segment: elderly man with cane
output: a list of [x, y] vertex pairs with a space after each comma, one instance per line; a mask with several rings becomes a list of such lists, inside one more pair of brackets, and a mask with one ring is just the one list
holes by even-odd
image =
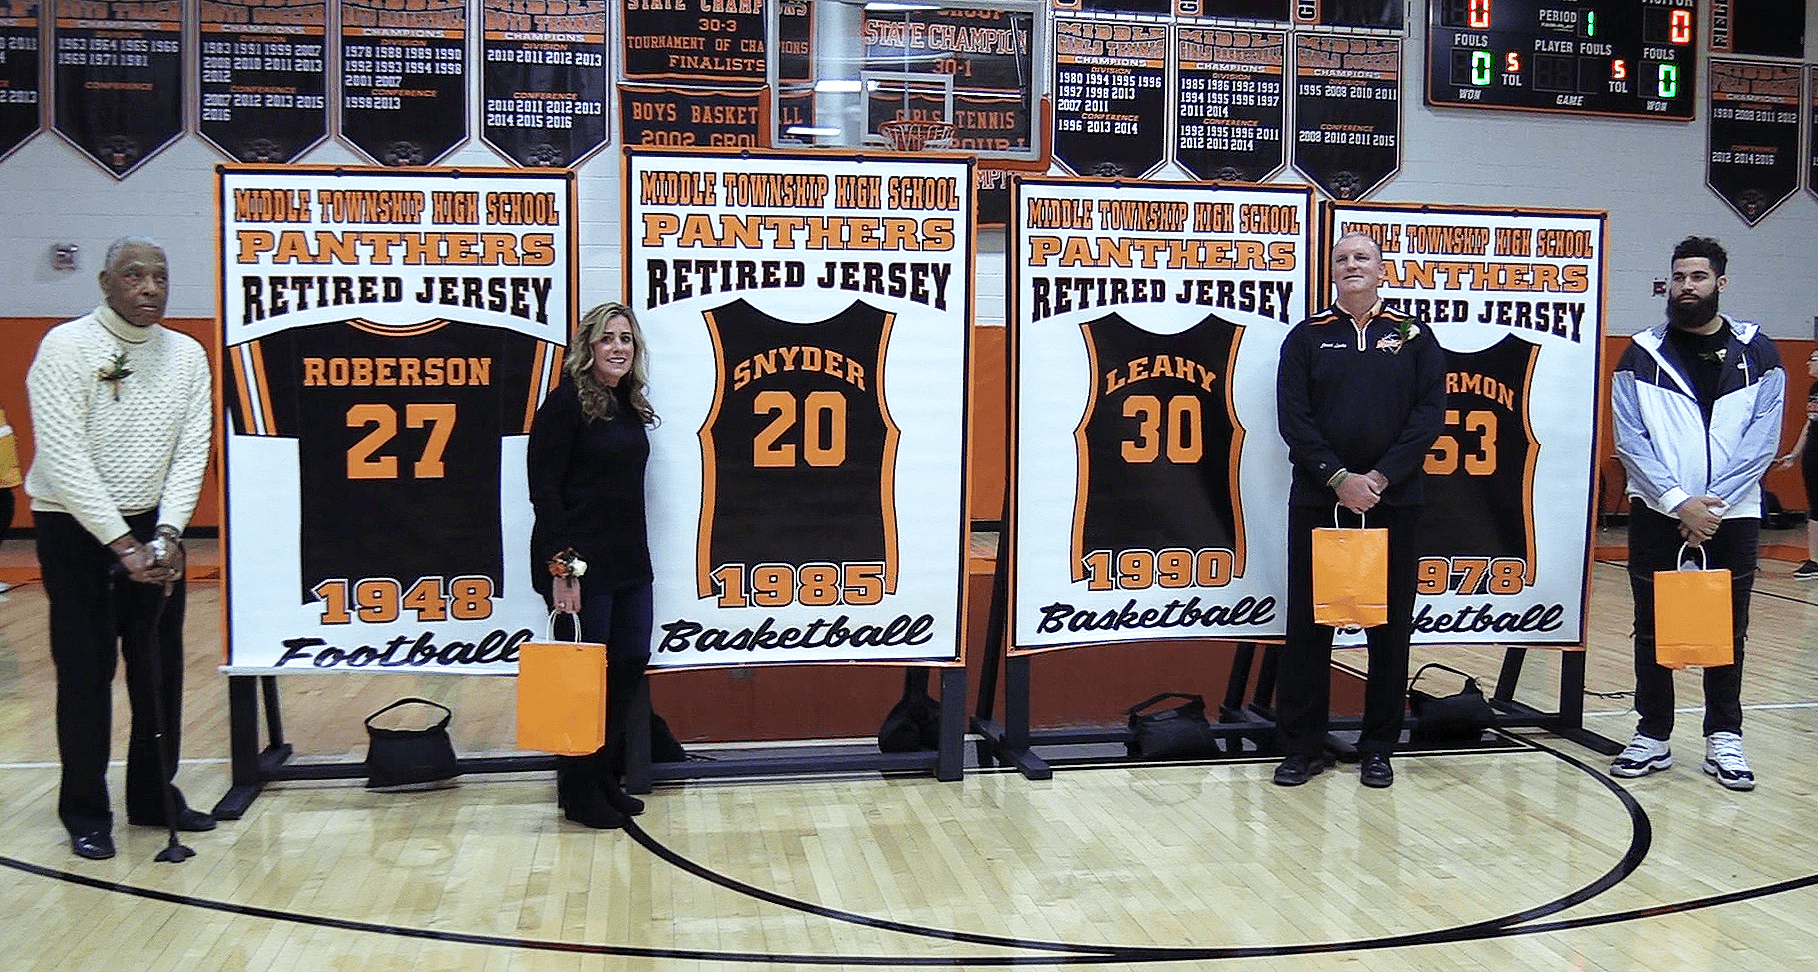
[[56, 326], [44, 337], [27, 377], [36, 451], [27, 479], [43, 582], [50, 609], [50, 650], [57, 674], [56, 728], [62, 767], [58, 810], [76, 856], [96, 860], [113, 857], [112, 812], [105, 778], [111, 741], [112, 683], [117, 660], [124, 653], [132, 718], [126, 773], [127, 822], [170, 829], [171, 845], [159, 860], [181, 860], [175, 831], [204, 831], [216, 826], [208, 814], [189, 808], [175, 787], [183, 678], [184, 550], [180, 539], [197, 500], [211, 448], [212, 392], [206, 353], [194, 339], [161, 326], [169, 291], [165, 251], [149, 238], [125, 237], [110, 246], [98, 278], [105, 300], [88, 315]]

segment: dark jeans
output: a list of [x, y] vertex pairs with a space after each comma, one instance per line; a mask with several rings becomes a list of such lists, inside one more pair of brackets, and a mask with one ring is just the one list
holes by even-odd
[[[1286, 639], [1278, 660], [1275, 708], [1278, 744], [1285, 754], [1319, 755], [1329, 721], [1333, 629], [1313, 622], [1311, 537], [1314, 528], [1333, 526], [1332, 507], [1290, 505], [1288, 521], [1288, 583]], [[1358, 745], [1359, 752], [1391, 753], [1399, 740], [1405, 707], [1418, 556], [1418, 528], [1421, 508], [1378, 505], [1367, 514], [1366, 525], [1389, 531], [1388, 623], [1367, 630], [1368, 664], [1364, 713]], [[1355, 514], [1342, 512], [1344, 526], [1357, 526]]]
[[[161, 586], [136, 583], [115, 569], [118, 558], [68, 514], [34, 512], [37, 553], [50, 612], [50, 650], [57, 674], [56, 729], [62, 765], [59, 816], [70, 833], [110, 830], [113, 820], [105, 776], [110, 753], [113, 679], [118, 658], [124, 653], [131, 720], [126, 772], [126, 807], [129, 820], [164, 823], [164, 789], [175, 776], [179, 751], [184, 668], [182, 635], [187, 585], [177, 582], [166, 600]], [[149, 541], [156, 527], [155, 511], [126, 518], [134, 537]], [[159, 766], [157, 713], [161, 702], [166, 714], [165, 763]], [[180, 811], [184, 806], [181, 794], [173, 794]]]
[[581, 607], [581, 640], [607, 645], [608, 734], [605, 746], [591, 757], [563, 757], [558, 760], [565, 770], [597, 759], [600, 773], [608, 772], [606, 767], [621, 762], [628, 714], [649, 660], [654, 614], [652, 585], [646, 582], [636, 586], [615, 591], [593, 593], [584, 597]]
[[[1675, 570], [1683, 538], [1678, 531], [1678, 519], [1655, 512], [1639, 500], [1632, 500], [1628, 528], [1628, 569], [1633, 594], [1636, 687], [1635, 708], [1639, 716], [1638, 733], [1660, 741], [1670, 739], [1674, 723], [1673, 670], [1657, 664], [1655, 654], [1654, 571]], [[1703, 544], [1709, 568], [1728, 568], [1731, 572], [1732, 604], [1735, 664], [1702, 669], [1705, 709], [1702, 733], [1741, 732], [1742, 714], [1740, 690], [1750, 599], [1757, 566], [1760, 520], [1751, 518], [1723, 519], [1716, 534]]]

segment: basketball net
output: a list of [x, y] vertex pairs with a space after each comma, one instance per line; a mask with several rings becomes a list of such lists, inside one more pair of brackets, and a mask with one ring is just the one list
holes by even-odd
[[888, 139], [895, 150], [905, 152], [921, 151], [931, 142], [948, 142], [953, 138], [954, 126], [951, 122], [923, 120], [892, 120], [881, 123], [878, 132]]

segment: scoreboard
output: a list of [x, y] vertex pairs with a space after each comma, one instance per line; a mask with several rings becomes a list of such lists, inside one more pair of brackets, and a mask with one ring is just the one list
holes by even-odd
[[1695, 116], [1698, 0], [1428, 0], [1427, 102], [1434, 106], [1475, 107], [1687, 120]]

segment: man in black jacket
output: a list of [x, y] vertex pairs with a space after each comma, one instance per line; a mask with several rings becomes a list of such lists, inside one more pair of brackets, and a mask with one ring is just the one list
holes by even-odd
[[1286, 639], [1279, 656], [1276, 692], [1277, 739], [1286, 756], [1272, 778], [1277, 785], [1296, 786], [1325, 769], [1324, 740], [1329, 718], [1332, 628], [1313, 623], [1311, 539], [1315, 527], [1332, 525], [1339, 506], [1366, 517], [1365, 524], [1389, 530], [1388, 623], [1367, 631], [1369, 666], [1362, 731], [1358, 741], [1363, 785], [1381, 788], [1393, 784], [1390, 756], [1399, 737], [1404, 709], [1418, 550], [1424, 456], [1442, 429], [1446, 405], [1444, 352], [1424, 325], [1410, 316], [1384, 307], [1378, 293], [1384, 278], [1381, 250], [1369, 236], [1346, 233], [1334, 246], [1331, 257], [1336, 303], [1297, 325], [1283, 341], [1278, 379], [1278, 420], [1293, 465], [1288, 518], [1288, 590]]

